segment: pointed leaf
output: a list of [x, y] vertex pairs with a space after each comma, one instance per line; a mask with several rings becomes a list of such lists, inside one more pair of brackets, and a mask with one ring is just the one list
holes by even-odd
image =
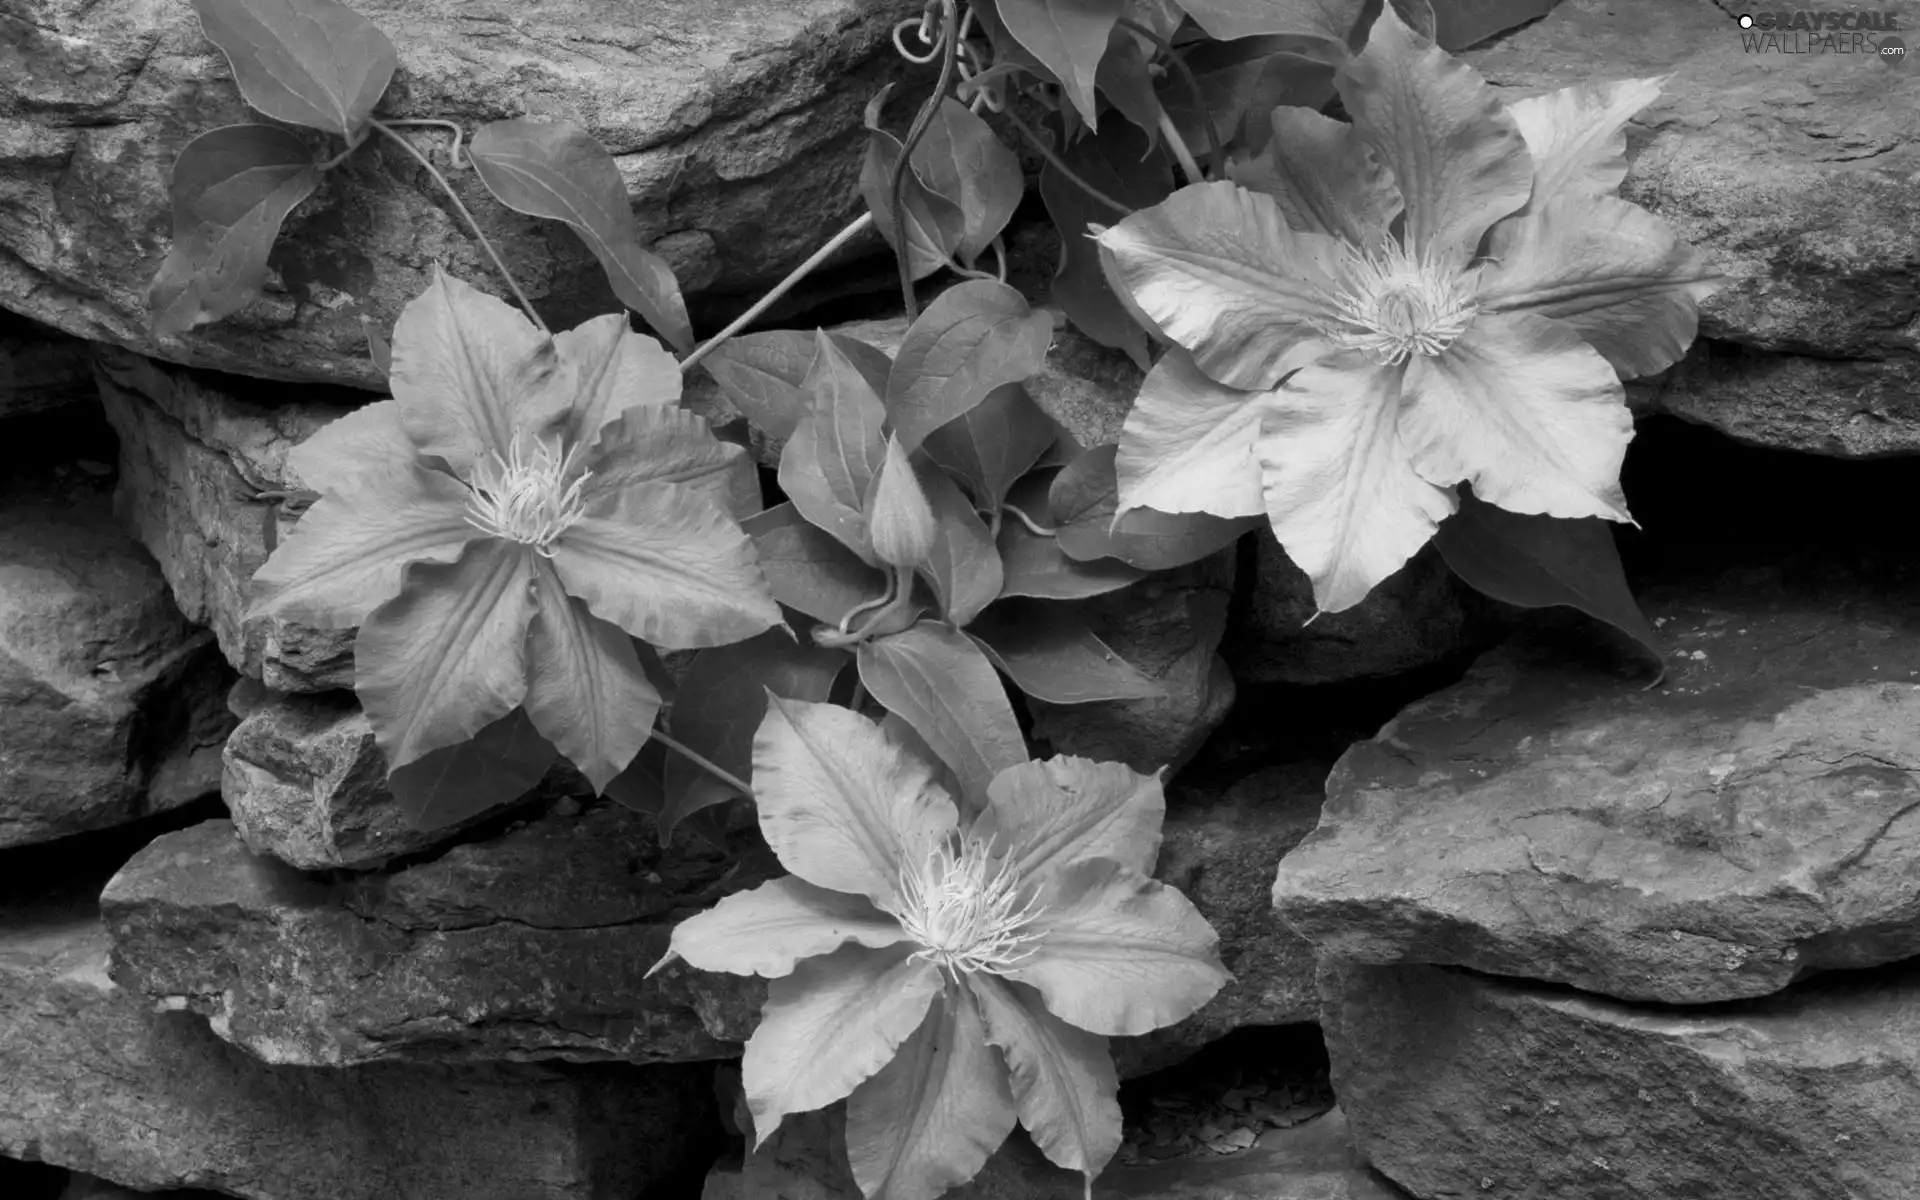
[[904, 631], [861, 644], [856, 655], [860, 678], [867, 689], [883, 706], [907, 720], [955, 773], [968, 797], [983, 797], [994, 776], [1007, 767], [1027, 760], [1027, 747], [995, 668], [971, 639], [949, 626], [923, 621]]
[[726, 398], [750, 423], [773, 439], [786, 440], [808, 411], [808, 397], [802, 386], [817, 354], [817, 335], [806, 330], [777, 330], [731, 337], [700, 362]]
[[1344, 45], [1360, 16], [1364, 0], [1180, 0], [1192, 19], [1211, 37], [1221, 42], [1264, 35], [1283, 35]]
[[967, 630], [996, 663], [1028, 696], [1051, 703], [1068, 704], [1153, 698], [1166, 694], [1162, 688], [1110, 649], [1069, 605], [1032, 600], [1010, 599], [982, 613]]
[[[1144, 47], [1140, 38], [1129, 30], [1116, 27], [1110, 36], [1108, 46], [1096, 73], [1097, 90], [1136, 127], [1148, 132], [1150, 139], [1156, 141], [1163, 111], [1149, 64], [1150, 50]], [[1203, 134], [1189, 144], [1205, 145]]]
[[1122, 1141], [1122, 1115], [1117, 1096], [1119, 1083], [1106, 1038], [1075, 1028], [1049, 1013], [1031, 987], [979, 974], [968, 981], [984, 1017], [987, 1040], [1002, 1051], [1007, 1063], [1010, 1087], [1022, 1124], [1048, 1159], [1063, 1168], [1097, 1176], [1117, 1153]]
[[1610, 524], [1598, 518], [1571, 520], [1514, 513], [1485, 502], [1465, 491], [1458, 512], [1441, 524], [1434, 542], [1450, 568], [1471, 586], [1497, 600], [1523, 607], [1569, 606], [1616, 628], [1638, 643], [1664, 670], [1664, 658], [1657, 636], [1642, 614], [1626, 582]]
[[389, 83], [398, 63], [394, 46], [380, 29], [354, 10], [336, 0], [192, 0], [206, 37], [226, 54], [246, 103], [272, 118], [356, 139]]
[[886, 418], [905, 450], [913, 451], [934, 430], [967, 413], [1001, 385], [1024, 381], [1043, 369], [1052, 338], [1052, 320], [1044, 313], [1034, 313], [1017, 290], [995, 280], [969, 280], [946, 290], [934, 300], [906, 332], [889, 378], [886, 399]]
[[791, 974], [801, 960], [830, 954], [849, 943], [875, 950], [895, 945], [906, 937], [898, 921], [862, 897], [820, 888], [791, 875], [773, 879], [755, 888], [724, 897], [715, 907], [690, 917], [673, 929], [669, 953], [699, 970], [776, 979]]
[[[786, 699], [826, 702], [836, 676], [852, 661], [846, 653], [817, 647], [809, 638], [798, 642], [784, 629], [771, 629], [743, 642], [699, 651], [682, 679], [671, 714], [671, 733], [677, 741], [744, 780], [751, 775], [754, 735], [765, 715], [768, 692]], [[675, 753], [667, 759], [664, 809], [660, 818], [664, 838], [679, 821], [699, 809], [733, 798], [733, 789], [684, 757]]]
[[780, 603], [833, 626], [855, 607], [883, 596], [887, 585], [886, 574], [868, 565], [830, 535], [807, 522], [792, 504], [787, 502], [743, 522], [743, 528], [752, 536], [759, 564], [774, 597]]
[[1095, 447], [1066, 466], [1054, 480], [1050, 496], [1059, 547], [1067, 555], [1086, 562], [1111, 557], [1146, 571], [1166, 570], [1208, 557], [1262, 524], [1260, 518], [1224, 519], [1204, 513], [1171, 514], [1136, 508], [1116, 522], [1117, 486], [1114, 476], [1116, 446]]
[[980, 508], [998, 509], [1012, 485], [1036, 463], [1056, 439], [1055, 427], [1020, 384], [1013, 383], [994, 388], [979, 405], [952, 421], [930, 432], [922, 446], [928, 457], [964, 482]]
[[1063, 91], [1090, 129], [1097, 129], [1096, 77], [1101, 59], [1105, 55], [1115, 23], [1125, 10], [1125, 0], [998, 0], [998, 13], [1007, 31], [1062, 81]]
[[[1144, 577], [1146, 572], [1111, 557], [1084, 562], [1071, 558], [1061, 548], [1058, 534], [1038, 534], [1012, 514], [1005, 514], [997, 541], [1003, 568], [1002, 596], [1062, 600], [1082, 599], [1114, 591]], [[1050, 486], [1058, 470], [1043, 470], [1027, 475], [1010, 493], [1006, 504], [1027, 514], [1037, 526], [1048, 527], [1053, 519], [1049, 497]]]
[[852, 361], [823, 332], [816, 334], [816, 359], [804, 385], [810, 401], [808, 415], [800, 422], [782, 452], [778, 478], [782, 489], [808, 521], [829, 533], [868, 564], [879, 565], [871, 550], [864, 505], [886, 455], [882, 429], [887, 414], [884, 406]]
[[[901, 181], [911, 273], [915, 281], [932, 275], [948, 265], [967, 234], [967, 219], [958, 198], [941, 194], [922, 179], [919, 171], [911, 166]], [[874, 216], [877, 229], [896, 253], [900, 253], [892, 197], [893, 174], [902, 152], [902, 143], [879, 125], [879, 115], [890, 89], [890, 84], [871, 100], [865, 113], [869, 139], [860, 179], [860, 193]]]
[[1467, 48], [1540, 17], [1552, 10], [1559, 0], [1434, 0], [1434, 37], [1442, 49], [1452, 52]]
[[892, 1061], [853, 1091], [847, 1103], [846, 1138], [848, 1161], [855, 1179], [865, 1195], [895, 1200], [935, 1200], [950, 1189], [971, 1180], [1013, 1129], [1017, 1114], [1003, 1064], [989, 1043], [976, 999], [966, 986], [949, 985], [931, 1007], [919, 1029], [901, 1045]]
[[539, 784], [558, 756], [551, 744], [541, 737], [523, 708], [518, 708], [483, 728], [471, 740], [436, 750], [390, 773], [386, 782], [411, 827], [420, 830], [439, 829], [523, 798]]
[[1095, 858], [1110, 859], [1145, 876], [1152, 873], [1160, 851], [1166, 806], [1160, 774], [1141, 774], [1119, 763], [1098, 762], [1073, 755], [1021, 763], [1001, 773], [989, 790], [989, 804], [973, 832], [1007, 847], [1010, 868], [1026, 879], [1046, 882], [1076, 863]]
[[149, 302], [153, 332], [160, 337], [176, 335], [239, 311], [259, 294], [267, 276], [269, 255], [286, 215], [317, 188], [321, 175], [310, 150], [292, 133], [269, 125], [247, 124], [214, 129], [190, 141], [176, 160], [169, 186], [173, 217], [173, 245], [151, 284]]
[[1001, 141], [985, 121], [951, 96], [945, 97], [913, 155], [914, 170], [936, 193], [957, 201], [961, 217], [961, 234], [955, 250], [962, 263], [970, 265], [1004, 229], [1025, 193], [1024, 178], [1017, 155]]
[[947, 620], [963, 628], [1000, 594], [1004, 578], [998, 550], [988, 529], [954, 481], [935, 467], [924, 472], [925, 489], [938, 522], [936, 539], [924, 570], [933, 585]]
[[560, 221], [572, 227], [600, 263], [620, 301], [637, 313], [664, 339], [683, 354], [693, 349], [692, 331], [679, 285], [666, 261], [641, 245], [625, 184], [612, 157], [590, 134], [571, 123], [517, 118], [484, 125], [470, 140], [468, 153], [483, 184], [503, 204], [525, 214]]
[[630, 637], [621, 629], [592, 615], [584, 603], [566, 594], [554, 572], [541, 561], [533, 569], [536, 610], [527, 639], [527, 690], [521, 705], [541, 735], [587, 777], [597, 793], [604, 793], [611, 781], [626, 770], [650, 736], [663, 699], [644, 673]]

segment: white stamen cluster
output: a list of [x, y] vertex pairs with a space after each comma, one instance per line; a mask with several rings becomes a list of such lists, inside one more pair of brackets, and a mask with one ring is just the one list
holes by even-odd
[[593, 472], [581, 471], [574, 478], [578, 447], [563, 456], [539, 438], [517, 434], [504, 458], [496, 451], [489, 460], [476, 463], [468, 483], [470, 492], [466, 516], [469, 523], [488, 534], [530, 546], [543, 556], [552, 557], [554, 542], [585, 514], [584, 486]]
[[1374, 250], [1349, 246], [1347, 285], [1335, 298], [1339, 324], [1325, 331], [1334, 343], [1361, 351], [1383, 365], [1400, 365], [1414, 355], [1435, 356], [1447, 349], [1472, 323], [1478, 311], [1476, 273], [1447, 269], [1431, 255], [1413, 255], [1390, 235]]
[[899, 882], [900, 899], [896, 916], [908, 937], [922, 948], [914, 956], [942, 967], [950, 974], [985, 973], [999, 974], [1016, 968], [1033, 956], [1044, 935], [1029, 928], [1041, 908], [1037, 894], [1022, 900], [1020, 879], [1004, 857], [995, 855], [989, 845], [979, 839], [958, 835], [940, 839], [922, 859], [903, 868]]

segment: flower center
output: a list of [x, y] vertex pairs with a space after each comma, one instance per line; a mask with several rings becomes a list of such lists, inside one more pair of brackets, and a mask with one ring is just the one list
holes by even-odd
[[910, 865], [901, 871], [898, 919], [907, 935], [922, 948], [914, 956], [937, 964], [951, 973], [1003, 973], [1020, 965], [1033, 955], [1043, 935], [1028, 928], [1040, 909], [1037, 895], [1021, 903], [1019, 879], [985, 842], [963, 836], [942, 838], [918, 864]]
[[490, 460], [476, 463], [471, 474], [466, 517], [469, 523], [491, 535], [527, 545], [543, 555], [551, 558], [553, 543], [585, 514], [583, 488], [593, 472], [575, 472], [575, 451], [562, 456], [538, 438], [517, 433], [504, 459], [496, 450]]
[[1334, 299], [1339, 325], [1327, 331], [1330, 340], [1348, 348], [1359, 350], [1385, 365], [1399, 365], [1415, 354], [1434, 356], [1440, 354], [1467, 330], [1477, 314], [1475, 272], [1447, 270], [1427, 255], [1415, 256], [1389, 235], [1375, 251], [1350, 246], [1346, 287]]

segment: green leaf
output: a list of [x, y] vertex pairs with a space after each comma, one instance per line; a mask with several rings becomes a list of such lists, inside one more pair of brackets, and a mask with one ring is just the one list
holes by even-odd
[[1494, 36], [1545, 15], [1554, 8], [1559, 0], [1433, 0], [1434, 36], [1441, 48], [1453, 52], [1473, 46]]
[[938, 523], [936, 540], [924, 570], [933, 585], [947, 620], [964, 627], [1001, 593], [1003, 574], [998, 551], [989, 531], [956, 483], [936, 467], [922, 472], [923, 485]]
[[1037, 406], [1020, 383], [1010, 383], [993, 389], [979, 405], [928, 434], [922, 447], [928, 457], [964, 482], [981, 509], [998, 509], [1017, 480], [1029, 470], [1056, 441], [1056, 427]]
[[[699, 651], [682, 679], [671, 715], [670, 731], [677, 741], [743, 780], [751, 774], [754, 735], [766, 713], [766, 697], [769, 692], [782, 698], [825, 702], [839, 672], [851, 663], [848, 654], [796, 640], [784, 629], [772, 629], [743, 642]], [[680, 754], [669, 754], [665, 775], [665, 806], [658, 822], [664, 840], [686, 815], [733, 798], [735, 790]]]
[[1165, 695], [1164, 690], [1111, 650], [1070, 606], [1039, 600], [1011, 599], [989, 608], [967, 630], [1000, 668], [1030, 697], [1056, 704], [1145, 699]]
[[[997, 542], [1003, 568], [1002, 596], [1057, 600], [1083, 599], [1115, 591], [1145, 577], [1146, 572], [1112, 557], [1085, 562], [1069, 557], [1061, 548], [1059, 536], [1035, 533], [1017, 518], [1008, 517], [1002, 523]], [[1052, 519], [1048, 492], [1057, 471], [1050, 469], [1029, 474], [1011, 491], [1007, 503], [1028, 514], [1037, 525], [1048, 526]]]
[[1017, 155], [969, 108], [950, 96], [944, 98], [920, 143], [916, 146], [912, 160], [915, 173], [936, 193], [957, 201], [961, 216], [961, 235], [954, 249], [963, 264], [970, 265], [1006, 227], [1024, 194], [1024, 177]]
[[[906, 211], [907, 254], [913, 279], [927, 278], [947, 266], [967, 235], [967, 218], [958, 199], [938, 193], [923, 179], [913, 162], [902, 181], [902, 203]], [[893, 171], [901, 156], [902, 143], [879, 125], [879, 114], [893, 85], [888, 85], [872, 98], [865, 112], [869, 138], [860, 180], [861, 195], [874, 216], [876, 226], [888, 245], [900, 254], [892, 198]]]
[[895, 945], [906, 937], [898, 921], [862, 897], [819, 888], [794, 876], [779, 877], [750, 890], [725, 896], [715, 907], [688, 918], [673, 929], [668, 958], [678, 956], [696, 969], [772, 979], [790, 975], [801, 960], [829, 954], [848, 943], [876, 950]]
[[[731, 337], [701, 362], [726, 397], [752, 425], [778, 441], [788, 439], [807, 412], [810, 403], [805, 384], [818, 354], [818, 334], [799, 330], [777, 330]], [[842, 351], [878, 394], [883, 393], [892, 361], [880, 350], [843, 334], [827, 333], [827, 337]]]
[[206, 37], [227, 55], [243, 98], [254, 108], [272, 118], [356, 139], [389, 83], [398, 63], [395, 49], [383, 32], [355, 10], [335, 0], [192, 0]]
[[1145, 876], [1153, 871], [1160, 850], [1166, 805], [1160, 772], [1144, 775], [1119, 763], [1095, 761], [1075, 756], [1059, 756], [1015, 765], [998, 776], [989, 790], [989, 802], [973, 831], [1008, 847], [1008, 867], [1024, 879], [1047, 881], [1078, 862], [1096, 858], [1110, 859]]
[[522, 707], [480, 729], [471, 740], [436, 750], [388, 774], [387, 784], [410, 826], [421, 831], [442, 828], [523, 797], [538, 785], [558, 756], [553, 746], [540, 736]]
[[867, 562], [877, 563], [870, 546], [865, 501], [886, 457], [882, 430], [887, 410], [856, 366], [823, 331], [816, 335], [816, 358], [803, 387], [809, 398], [809, 410], [784, 447], [777, 476], [781, 487], [801, 514]]
[[993, 778], [1003, 769], [1028, 759], [1027, 747], [997, 671], [971, 638], [947, 625], [923, 621], [904, 631], [861, 644], [856, 655], [861, 682], [885, 708], [907, 720], [954, 772], [967, 797], [984, 797]]
[[646, 675], [629, 636], [620, 628], [591, 614], [584, 603], [567, 595], [553, 571], [538, 565], [533, 573], [536, 610], [526, 638], [527, 688], [521, 705], [539, 732], [588, 779], [597, 793], [604, 793], [611, 781], [625, 771], [649, 738], [663, 699]]
[[892, 1200], [932, 1200], [973, 1178], [1011, 1132], [1018, 1116], [1000, 1057], [989, 1044], [977, 1002], [970, 988], [950, 984], [932, 1005], [919, 1029], [900, 1046], [892, 1061], [853, 1091], [847, 1102], [846, 1145], [851, 1172], [864, 1195]]
[[149, 290], [152, 331], [159, 337], [172, 336], [233, 314], [259, 295], [267, 276], [269, 255], [286, 215], [317, 188], [321, 173], [305, 143], [290, 132], [268, 125], [246, 124], [213, 129], [190, 142], [175, 161], [170, 186], [174, 241]]
[[483, 184], [503, 204], [525, 214], [563, 222], [573, 228], [600, 263], [621, 302], [638, 313], [665, 340], [683, 354], [693, 349], [692, 331], [679, 285], [666, 261], [641, 245], [625, 184], [612, 157], [590, 134], [571, 123], [517, 118], [484, 125], [471, 139], [468, 152]]
[[[1097, 247], [1088, 233], [1088, 225], [1111, 225], [1126, 215], [1097, 200], [1050, 162], [1041, 171], [1040, 191], [1051, 218], [1061, 233], [1061, 257], [1053, 282], [1053, 298], [1076, 328], [1100, 344], [1127, 353], [1143, 371], [1151, 365], [1148, 335], [1115, 295], [1101, 267]], [[1111, 122], [1095, 136], [1079, 138], [1059, 155], [1077, 177], [1131, 211], [1158, 204], [1174, 191], [1173, 165], [1166, 149], [1146, 133], [1127, 123]]]
[[[1149, 66], [1149, 55], [1142, 47], [1140, 39], [1127, 30], [1116, 27], [1111, 36], [1106, 53], [1101, 60], [1096, 76], [1098, 91], [1135, 126], [1147, 132], [1150, 140], [1157, 144], [1159, 121], [1163, 111]], [[1195, 139], [1190, 144], [1200, 146], [1205, 143]]]
[[1106, 1038], [1075, 1028], [1049, 1013], [1033, 989], [990, 976], [976, 975], [967, 980], [984, 1016], [987, 1040], [1003, 1052], [1020, 1121], [1049, 1160], [1063, 1168], [1096, 1176], [1110, 1161], [1122, 1143], [1122, 1114], [1117, 1097], [1119, 1083]]
[[1033, 312], [1019, 291], [995, 280], [969, 280], [946, 290], [932, 302], [906, 332], [888, 380], [885, 409], [889, 425], [907, 452], [917, 449], [929, 434], [970, 411], [999, 386], [1026, 380], [1044, 368], [1053, 330], [1050, 316]]
[[1475, 497], [1468, 488], [1462, 492], [1460, 509], [1440, 525], [1434, 543], [1452, 571], [1474, 588], [1505, 603], [1528, 608], [1562, 606], [1574, 608], [1621, 631], [1644, 649], [1664, 674], [1665, 662], [1658, 638], [1640, 610], [1628, 586], [1609, 523], [1599, 517], [1573, 520], [1510, 512]]
[[[1301, 50], [1328, 61], [1336, 60], [1349, 50], [1358, 51], [1382, 6], [1381, 0], [1180, 0], [1191, 16], [1213, 38], [1223, 41], [1262, 35], [1284, 35], [1301, 40]], [[1395, 9], [1407, 24], [1426, 37], [1433, 35], [1434, 15], [1428, 0], [1392, 0]]]
[[1166, 570], [1205, 558], [1235, 542], [1242, 534], [1261, 526], [1259, 516], [1229, 520], [1202, 513], [1168, 514], [1149, 509], [1134, 509], [1116, 523], [1117, 485], [1114, 475], [1115, 446], [1093, 448], [1060, 471], [1051, 488], [1051, 504], [1060, 549], [1073, 558], [1088, 561], [1111, 557], [1147, 571]]
[[1099, 65], [1109, 46], [1109, 38], [1126, 7], [1125, 0], [998, 0], [998, 13], [1008, 33], [1051, 70], [1062, 83], [1065, 94], [1089, 128], [1097, 129], [1097, 105], [1095, 91]]
[[809, 523], [789, 501], [741, 523], [754, 540], [759, 564], [777, 601], [827, 624], [836, 624], [854, 607], [882, 596], [888, 583], [885, 573], [869, 566], [826, 532]]

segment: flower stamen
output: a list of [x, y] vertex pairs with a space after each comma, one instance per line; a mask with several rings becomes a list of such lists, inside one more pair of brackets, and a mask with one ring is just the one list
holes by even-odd
[[466, 521], [487, 534], [527, 545], [545, 557], [552, 557], [554, 542], [585, 515], [584, 487], [593, 472], [576, 472], [579, 445], [562, 455], [540, 438], [517, 433], [504, 459], [496, 450], [490, 459], [476, 463], [470, 479]]
[[1476, 273], [1449, 269], [1430, 254], [1413, 254], [1390, 234], [1374, 250], [1348, 246], [1347, 285], [1334, 298], [1338, 324], [1324, 332], [1336, 344], [1363, 352], [1383, 365], [1400, 365], [1416, 354], [1435, 357], [1447, 349], [1472, 323], [1478, 312]]
[[899, 911], [893, 914], [911, 939], [921, 947], [912, 957], [938, 965], [951, 975], [978, 973], [1004, 974], [1032, 958], [1045, 933], [1029, 928], [1042, 907], [1038, 893], [1022, 898], [1021, 881], [1004, 856], [994, 854], [990, 845], [978, 839], [959, 835], [941, 838], [918, 863], [911, 863], [901, 871]]

